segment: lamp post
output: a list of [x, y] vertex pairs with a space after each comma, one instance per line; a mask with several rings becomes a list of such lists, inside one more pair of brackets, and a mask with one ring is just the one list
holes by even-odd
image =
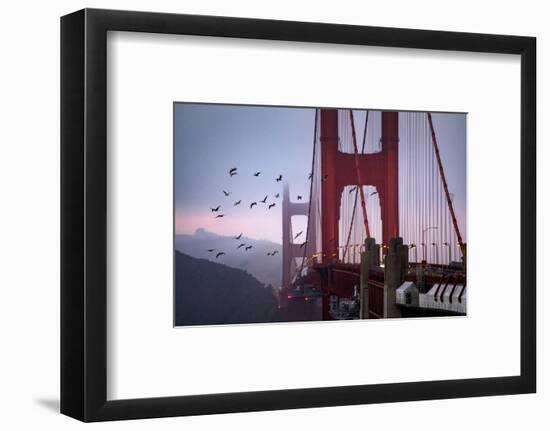
[[422, 230], [422, 238], [423, 256], [423, 260], [426, 261], [426, 250], [424, 238], [426, 232], [432, 229], [437, 229], [437, 226], [431, 226]]
[[417, 244], [411, 244], [409, 247], [411, 250], [414, 249], [415, 255], [415, 262], [418, 263], [418, 249], [416, 245]]
[[437, 244], [438, 243], [434, 242], [433, 241], [432, 246], [435, 247], [435, 263], [437, 266], [438, 262], [438, 249]]
[[449, 266], [451, 262], [452, 257], [451, 259], [451, 247], [449, 243], [444, 241], [443, 246], [448, 247], [448, 262]]

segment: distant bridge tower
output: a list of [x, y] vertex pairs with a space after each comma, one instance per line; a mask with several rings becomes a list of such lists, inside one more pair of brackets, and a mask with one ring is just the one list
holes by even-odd
[[[283, 290], [287, 289], [290, 284], [292, 276], [294, 275], [293, 260], [297, 258], [303, 258], [305, 250], [306, 256], [310, 256], [316, 251], [315, 242], [316, 237], [314, 212], [312, 207], [312, 215], [310, 220], [308, 220], [309, 228], [308, 235], [305, 231], [302, 236], [303, 240], [295, 244], [293, 242], [293, 235], [291, 227], [292, 220], [292, 216], [302, 215], [308, 217], [309, 206], [309, 202], [291, 202], [288, 183], [284, 183], [283, 189], [282, 210], [282, 239], [283, 243], [282, 248], [282, 284]], [[304, 247], [299, 247], [304, 241], [308, 241]]]
[[[322, 109], [320, 115], [321, 174], [321, 218], [322, 240], [322, 259], [325, 264], [338, 261], [340, 206], [342, 193], [345, 187], [357, 185], [357, 177], [355, 155], [339, 151], [338, 146], [339, 139], [338, 128], [338, 110], [332, 109]], [[381, 209], [382, 235], [383, 244], [389, 244], [390, 238], [399, 236], [398, 189], [398, 112], [382, 112], [382, 121], [381, 152], [369, 154], [358, 154], [363, 186], [369, 185], [376, 187], [379, 197]]]

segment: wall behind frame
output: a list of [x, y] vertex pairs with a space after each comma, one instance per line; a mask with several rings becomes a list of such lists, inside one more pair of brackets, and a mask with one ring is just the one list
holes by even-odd
[[[59, 111], [59, 16], [84, 7], [109, 8], [348, 23], [353, 24], [528, 35], [538, 37], [538, 77], [548, 75], [550, 30], [546, 24], [545, 3], [532, 0], [513, 2], [483, 2], [469, 0], [447, 4], [435, 1], [354, 2], [345, 0], [333, 2], [279, 0], [270, 2], [206, 0], [178, 3], [167, 1], [122, 0], [113, 2], [60, 0], [49, 2], [25, 1], [8, 3], [3, 7], [4, 24], [0, 29], [4, 62], [0, 75], [2, 125], [0, 129], [0, 179], [3, 210], [0, 214], [2, 310], [0, 314], [4, 354], [0, 356], [1, 401], [5, 407], [0, 423], [5, 429], [19, 429], [44, 426], [60, 429], [73, 429], [84, 425], [57, 414], [59, 395]], [[333, 430], [351, 424], [385, 429], [438, 430], [444, 424], [447, 430], [476, 429], [485, 426], [500, 430], [547, 429], [550, 423], [544, 408], [550, 403], [550, 375], [544, 364], [550, 361], [548, 337], [539, 336], [538, 394], [532, 395], [422, 402], [214, 416], [117, 423], [118, 429], [182, 429], [211, 429], [222, 428], [245, 430], [314, 427], [319, 430]], [[550, 152], [541, 144], [549, 140], [548, 127], [542, 120], [547, 115], [550, 92], [549, 85], [542, 79], [538, 80], [538, 162], [539, 188], [538, 220], [550, 218], [550, 174], [541, 167], [550, 164]], [[550, 241], [550, 228], [539, 222], [538, 239], [539, 256], [538, 309], [550, 299], [544, 288], [550, 281], [543, 269], [550, 256], [545, 244]], [[545, 334], [550, 328], [549, 313], [538, 312], [538, 334]], [[111, 424], [100, 424], [98, 429], [107, 429]]]

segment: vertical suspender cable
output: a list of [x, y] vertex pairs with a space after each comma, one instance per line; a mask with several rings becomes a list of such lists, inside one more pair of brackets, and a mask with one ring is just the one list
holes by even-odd
[[438, 146], [432, 119], [431, 113], [427, 113], [428, 120], [431, 131], [433, 145], [438, 165], [442, 183], [444, 188], [448, 206], [452, 219], [453, 224], [462, 254], [464, 256], [464, 244], [459, 229], [453, 205], [448, 188], [448, 187], [441, 160]]
[[[315, 177], [314, 173], [316, 160], [316, 151], [318, 119], [319, 110], [317, 108], [315, 111], [314, 127], [313, 140], [313, 150], [311, 168], [311, 173], [310, 186], [308, 208], [308, 218], [306, 230], [306, 241], [310, 241], [309, 235], [310, 233], [311, 209], [313, 197], [313, 184]], [[309, 245], [307, 242], [304, 246], [302, 264], [301, 262], [300, 275], [303, 270], [307, 255], [307, 250]]]
[[358, 187], [360, 188], [360, 192], [361, 202], [367, 239], [371, 237], [370, 232], [368, 220], [368, 216], [366, 210], [366, 205], [363, 186], [362, 187], [363, 182], [361, 177], [361, 173], [359, 163], [358, 149], [357, 146], [355, 129], [353, 111], [349, 110], [352, 131], [352, 135], [355, 155], [355, 162], [357, 181]]
[[[361, 193], [363, 193], [362, 185], [358, 184], [356, 190], [354, 200], [354, 204], [352, 218], [350, 225], [350, 229], [348, 235], [346, 246], [344, 250], [344, 254], [345, 254], [350, 241], [351, 231], [354, 222], [357, 205], [357, 201], [358, 195], [360, 191], [359, 190], [361, 187]], [[366, 111], [366, 115], [363, 135], [363, 139], [361, 152], [363, 155], [367, 140], [367, 132], [369, 116], [369, 111]], [[370, 239], [370, 233], [367, 229], [367, 235]], [[357, 149], [355, 147], [355, 153], [357, 153]], [[368, 220], [368, 214], [365, 220]], [[357, 162], [357, 154], [356, 155], [356, 164]], [[350, 113], [352, 112], [350, 109]], [[352, 126], [353, 128], [353, 123]]]

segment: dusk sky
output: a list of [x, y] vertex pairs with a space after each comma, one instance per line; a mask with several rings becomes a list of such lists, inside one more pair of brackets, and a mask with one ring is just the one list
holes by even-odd
[[[308, 173], [311, 169], [315, 109], [177, 103], [175, 107], [174, 125], [175, 129], [175, 191], [176, 233], [193, 233], [198, 227], [222, 235], [236, 235], [242, 232], [250, 238], [265, 239], [281, 243], [281, 210], [282, 183], [275, 180], [281, 173], [290, 186], [291, 201], [299, 194], [307, 202], [309, 193]], [[465, 227], [466, 205], [466, 116], [462, 114], [432, 114], [449, 187], [454, 196], [454, 203], [463, 236], [467, 237]], [[356, 111], [357, 129], [362, 130], [364, 123], [364, 112]], [[267, 206], [259, 203], [267, 195], [267, 203], [276, 203], [275, 207], [268, 211]], [[228, 170], [237, 167], [237, 175], [230, 178]], [[259, 204], [252, 209], [248, 206], [253, 200]], [[223, 213], [224, 218], [216, 219], [215, 214]], [[218, 213], [210, 209], [222, 205]], [[232, 193], [227, 198], [222, 190]], [[274, 197], [275, 193], [281, 193], [279, 200]], [[259, 171], [260, 175], [254, 178], [253, 173]], [[235, 202], [240, 200], [242, 204], [234, 206]], [[302, 228], [296, 225], [295, 231]]]

